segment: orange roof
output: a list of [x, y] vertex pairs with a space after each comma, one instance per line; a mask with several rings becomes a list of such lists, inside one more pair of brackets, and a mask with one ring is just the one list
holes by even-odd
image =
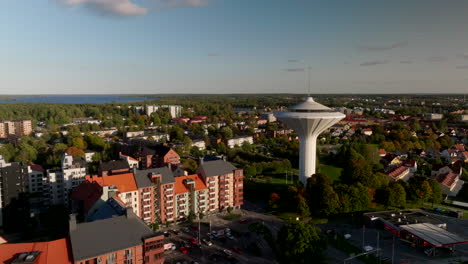
[[126, 173], [122, 174], [118, 174], [109, 176], [98, 176], [96, 175], [92, 176], [88, 175], [86, 176], [86, 180], [90, 182], [97, 182], [99, 185], [104, 186], [115, 186], [121, 193], [133, 191], [137, 191], [138, 190], [135, 179], [133, 173]]
[[73, 264], [72, 259], [71, 248], [66, 238], [56, 240], [47, 242], [23, 243], [0, 244], [0, 263], [8, 263], [19, 254], [26, 252], [39, 251], [41, 252], [36, 261], [35, 264]]
[[387, 176], [393, 177], [391, 178], [396, 179], [400, 178], [400, 176], [408, 170], [408, 168], [404, 166], [400, 166], [396, 168], [387, 174], [389, 175]]
[[443, 174], [437, 176], [437, 180], [439, 183], [448, 187], [451, 187], [454, 183], [458, 176], [458, 175], [451, 172]]
[[130, 160], [135, 161], [139, 161], [134, 158], [130, 156], [122, 154], [123, 153], [119, 152], [119, 155], [124, 158], [128, 158]]
[[179, 194], [189, 192], [188, 188], [184, 185], [184, 180], [189, 179], [191, 179], [195, 181], [195, 190], [198, 191], [203, 189], [207, 189], [207, 187], [204, 182], [196, 173], [192, 175], [176, 177], [175, 178], [175, 194]]

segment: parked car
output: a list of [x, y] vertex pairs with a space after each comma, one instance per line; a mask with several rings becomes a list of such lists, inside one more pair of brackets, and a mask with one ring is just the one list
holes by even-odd
[[189, 248], [184, 247], [180, 247], [179, 249], [182, 254], [187, 254], [189, 250]]
[[191, 244], [196, 245], [197, 243], [196, 239], [193, 237], [189, 238], [188, 240]]
[[203, 243], [208, 246], [212, 246], [212, 242], [206, 239], [202, 239]]
[[240, 218], [239, 223], [246, 223], [250, 222], [250, 220], [246, 218], [242, 218], [244, 219], [241, 219]]
[[173, 234], [178, 235], [179, 233], [179, 231], [174, 229], [172, 230], [170, 230]]
[[242, 254], [242, 251], [237, 247], [233, 247], [232, 250], [237, 253], [240, 254]]
[[226, 249], [224, 249], [223, 252], [228, 256], [232, 256], [232, 252], [230, 250]]
[[190, 232], [189, 228], [185, 227], [182, 229], [185, 233], [190, 233]]
[[227, 238], [231, 240], [235, 240], [235, 237], [233, 236], [229, 233], [226, 235]]
[[165, 251], [166, 250], [175, 250], [176, 248], [175, 244], [173, 243], [167, 243], [163, 245]]
[[170, 235], [171, 234], [167, 231], [164, 231], [163, 233], [165, 237], [169, 237]]

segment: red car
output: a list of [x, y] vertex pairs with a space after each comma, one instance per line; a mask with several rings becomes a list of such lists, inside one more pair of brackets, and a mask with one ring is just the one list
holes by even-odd
[[179, 249], [181, 253], [186, 254], [188, 253], [189, 249], [185, 247], [180, 247]]
[[242, 254], [242, 251], [237, 247], [233, 247], [232, 250], [237, 253], [240, 254]]
[[249, 221], [249, 219], [243, 218], [245, 219], [241, 219], [240, 218], [239, 223], [248, 223]]
[[189, 237], [189, 242], [195, 245], [196, 243], [197, 245], [197, 242], [195, 238], [191, 237], [190, 239]]

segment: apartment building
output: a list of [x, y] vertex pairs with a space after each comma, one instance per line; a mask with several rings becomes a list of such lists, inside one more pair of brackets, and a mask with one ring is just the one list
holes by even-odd
[[86, 162], [83, 158], [79, 157], [74, 157], [66, 153], [62, 156], [62, 164], [61, 169], [51, 170], [47, 170], [47, 188], [44, 188], [44, 192], [48, 193], [49, 201], [50, 204], [62, 204], [69, 205], [69, 196], [72, 190], [85, 180], [85, 176], [87, 175], [87, 167]]
[[107, 176], [99, 176], [95, 175], [93, 176], [89, 175], [85, 177], [86, 182], [91, 183], [96, 182], [100, 187], [102, 193], [102, 188], [106, 186], [114, 186], [117, 190], [116, 194], [116, 198], [122, 202], [125, 207], [131, 207], [133, 211], [136, 215], [141, 216], [140, 203], [140, 199], [137, 186], [134, 175], [133, 173], [125, 173], [121, 174]]
[[174, 190], [175, 198], [175, 202], [174, 206], [175, 212], [175, 216], [177, 220], [185, 220], [192, 212], [195, 216], [201, 213], [206, 214], [209, 206], [208, 195], [208, 189], [205, 183], [198, 174], [192, 174], [194, 175], [181, 176], [175, 178], [175, 186]]
[[233, 148], [236, 146], [242, 146], [244, 143], [245, 142], [252, 144], [254, 143], [253, 138], [253, 136], [240, 136], [236, 137], [225, 139], [225, 143], [228, 148]]
[[170, 113], [172, 118], [175, 118], [180, 117], [180, 116], [182, 112], [182, 106], [178, 105], [146, 105], [145, 108], [145, 113], [149, 116], [153, 113], [158, 111], [160, 109], [168, 109], [169, 113]]
[[198, 173], [203, 181], [205, 182], [208, 189], [208, 197], [209, 195], [207, 213], [213, 213], [220, 210], [223, 210], [229, 207], [238, 208], [243, 204], [243, 170], [237, 168], [230, 163], [224, 160], [202, 161], [199, 166]]
[[140, 206], [142, 212], [141, 217], [146, 223], [153, 223], [157, 221], [161, 223], [172, 222], [176, 221], [174, 208], [175, 200], [174, 191], [175, 181], [173, 171], [168, 167], [163, 167], [159, 168], [142, 170], [135, 170], [135, 178], [140, 196], [141, 205]]
[[0, 228], [5, 223], [7, 219], [14, 220], [14, 217], [9, 217], [8, 218], [9, 214], [14, 214], [15, 209], [22, 209], [20, 208], [9, 208], [12, 201], [19, 198], [21, 194], [27, 192], [28, 188], [27, 186], [28, 182], [28, 171], [27, 166], [21, 163], [17, 162], [13, 162], [9, 163], [4, 160], [3, 156], [0, 155]]
[[0, 121], [0, 138], [8, 138], [8, 136], [12, 135], [21, 136], [26, 135], [26, 136], [31, 134], [32, 132], [32, 120], [17, 120], [13, 121]]

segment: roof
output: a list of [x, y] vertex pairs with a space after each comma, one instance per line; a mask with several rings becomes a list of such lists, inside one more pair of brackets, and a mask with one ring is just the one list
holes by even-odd
[[406, 160], [402, 162], [402, 165], [409, 167], [414, 167], [416, 165], [416, 161], [414, 160]]
[[388, 177], [389, 176], [395, 179], [398, 179], [401, 174], [405, 173], [408, 169], [408, 168], [404, 166], [400, 166], [396, 168], [395, 169], [388, 173]]
[[96, 221], [77, 224], [75, 229], [70, 230], [70, 239], [72, 247], [73, 255], [75, 262], [95, 257], [116, 251], [140, 245], [143, 243], [142, 237], [154, 235], [153, 231], [141, 220], [132, 212], [128, 212], [128, 215], [119, 216]]
[[163, 145], [156, 145], [154, 146], [146, 146], [142, 149], [141, 153], [143, 156], [150, 155], [156, 155], [164, 156], [169, 152], [171, 148]]
[[203, 162], [204, 163], [200, 165], [200, 169], [204, 171], [206, 177], [216, 176], [221, 175], [232, 173], [233, 171], [237, 169], [237, 168], [230, 163], [225, 161], [226, 160], [215, 160], [211, 161]]
[[136, 159], [130, 156], [126, 155], [125, 155], [120, 152], [119, 155], [121, 158], [123, 158], [121, 157], [134, 161], [138, 161]]
[[125, 212], [125, 207], [121, 201], [113, 198], [116, 198], [114, 197], [109, 199], [98, 209], [92, 215], [88, 216], [87, 220], [92, 221], [101, 220], [114, 217], [117, 216], [123, 215]]
[[468, 243], [468, 240], [465, 239], [455, 234], [449, 232], [444, 229], [429, 223], [417, 223], [419, 224], [402, 225], [399, 227], [403, 230], [414, 235], [423, 240], [436, 247], [446, 246], [456, 244]]
[[306, 100], [300, 103], [289, 108], [291, 110], [331, 110], [330, 108], [318, 103], [314, 101], [312, 97], [307, 97]]
[[148, 175], [153, 174], [160, 174], [162, 177], [161, 185], [162, 184], [174, 183], [174, 176], [172, 170], [171, 170], [167, 167], [163, 167], [159, 168], [155, 168], [143, 170], [136, 170], [135, 174], [135, 178], [136, 182], [138, 188], [142, 188], [152, 186], [152, 184]]
[[206, 189], [207, 187], [203, 180], [196, 174], [191, 175], [176, 177], [175, 178], [175, 194], [179, 194], [189, 192], [189, 189], [185, 186], [184, 181], [189, 180], [193, 180], [195, 183], [195, 191], [200, 191], [198, 190]]
[[448, 173], [441, 174], [437, 176], [437, 180], [439, 183], [448, 187], [451, 187], [457, 179], [458, 175], [452, 172], [448, 172]]
[[29, 165], [32, 171], [34, 171], [45, 172], [44, 168], [40, 165], [36, 164], [31, 164]]
[[84, 181], [73, 190], [71, 194], [71, 199], [79, 201], [83, 201], [83, 209], [87, 212], [91, 209], [96, 202], [100, 199], [103, 193], [102, 186], [98, 184], [100, 183], [94, 182]]
[[114, 160], [112, 161], [104, 162], [99, 165], [99, 170], [102, 171], [120, 170], [124, 169], [128, 169], [130, 168], [128, 162], [125, 160]]
[[133, 173], [122, 173], [124, 174], [120, 174], [109, 176], [96, 176], [98, 175], [90, 176], [86, 176], [86, 180], [89, 182], [95, 182], [102, 186], [115, 186], [121, 193], [133, 191], [137, 191], [137, 187], [135, 179]]
[[34, 264], [54, 264], [58, 263], [65, 264], [72, 264], [72, 258], [70, 245], [65, 237], [57, 240], [46, 242], [22, 243], [0, 244], [0, 263], [10, 263], [10, 261], [20, 253], [36, 251], [40, 251], [38, 258]]

